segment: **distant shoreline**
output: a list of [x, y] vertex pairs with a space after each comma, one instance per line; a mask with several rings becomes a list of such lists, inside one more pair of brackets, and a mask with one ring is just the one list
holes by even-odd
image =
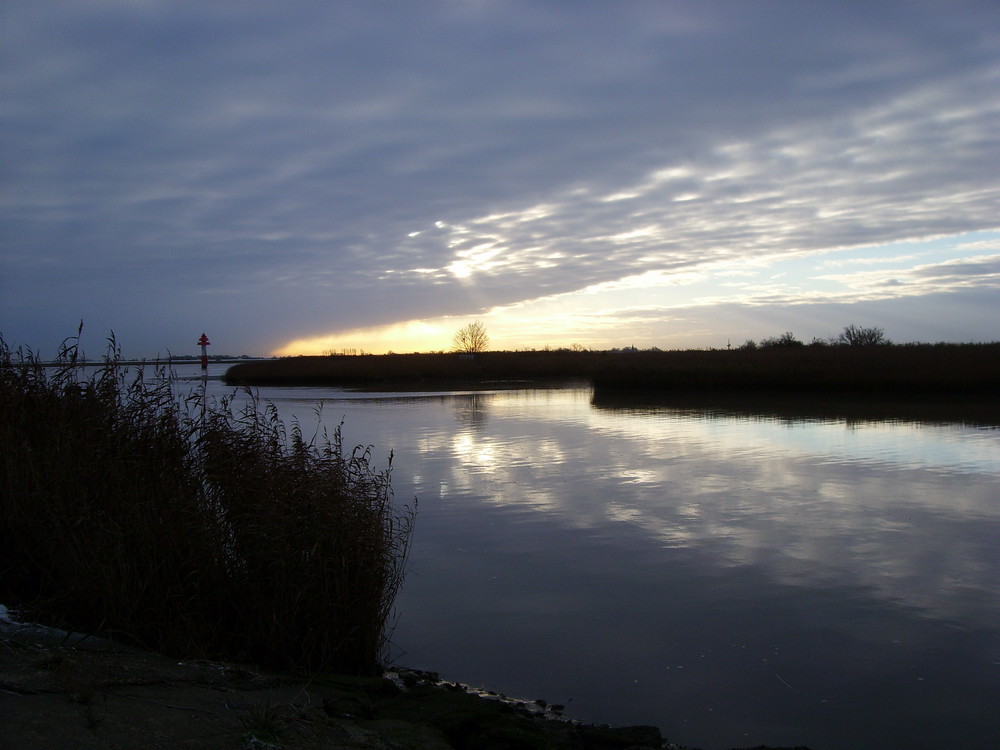
[[471, 356], [454, 353], [314, 356], [243, 362], [229, 367], [223, 378], [228, 385], [379, 386], [427, 385], [465, 387], [490, 383], [496, 387], [520, 387], [563, 381], [585, 381], [600, 392], [792, 394], [819, 393], [850, 395], [965, 395], [996, 396], [1000, 391], [1000, 343], [982, 344], [932, 344], [861, 346], [805, 346], [747, 350], [608, 352], [543, 351], [539, 352], [487, 352]]
[[[115, 364], [119, 366], [166, 366], [200, 364], [200, 356], [176, 358], [126, 359], [116, 360]], [[268, 358], [244, 356], [231, 356], [213, 357], [209, 356], [208, 360], [209, 364], [231, 364], [261, 361], [272, 361]], [[85, 360], [81, 359], [72, 363], [72, 366], [81, 367], [104, 367], [107, 362], [103, 359]], [[69, 366], [69, 362], [47, 361], [38, 363], [43, 367], [48, 368]]]

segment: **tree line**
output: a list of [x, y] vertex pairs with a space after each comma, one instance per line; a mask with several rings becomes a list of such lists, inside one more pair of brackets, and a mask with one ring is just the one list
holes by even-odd
[[[882, 328], [861, 326], [856, 324], [849, 324], [837, 336], [829, 340], [813, 339], [812, 345], [874, 346], [890, 344]], [[484, 324], [480, 321], [474, 321], [457, 330], [453, 339], [453, 347], [455, 351], [465, 354], [473, 354], [485, 352], [490, 341]], [[784, 347], [805, 346], [804, 342], [799, 339], [791, 332], [785, 332], [779, 336], [766, 338], [758, 342], [750, 339], [737, 348], [741, 350], [751, 350]], [[612, 351], [639, 351], [634, 347], [627, 347], [623, 349], [615, 349]], [[577, 351], [584, 349], [578, 345], [574, 345], [572, 350]], [[651, 350], [660, 351], [656, 346]]]
[[[866, 327], [853, 324], [849, 324], [836, 337], [826, 340], [814, 338], [810, 345], [874, 346], [892, 344], [886, 337], [883, 329], [876, 327]], [[766, 338], [758, 342], [750, 339], [738, 348], [742, 350], [753, 350], [761, 348], [775, 348], [805, 346], [804, 342], [800, 340], [791, 332], [785, 332], [779, 336]]]

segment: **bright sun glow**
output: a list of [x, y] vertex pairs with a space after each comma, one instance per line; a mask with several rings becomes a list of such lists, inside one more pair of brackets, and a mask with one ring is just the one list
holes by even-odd
[[385, 326], [350, 330], [313, 338], [295, 340], [272, 352], [273, 356], [321, 355], [331, 353], [362, 353], [380, 354], [391, 352], [437, 351], [450, 348], [453, 334], [463, 323], [457, 320], [453, 322], [445, 318], [434, 320], [413, 320]]
[[[449, 351], [455, 331], [476, 319], [486, 326], [492, 350], [542, 349], [578, 346], [595, 349], [633, 346], [673, 348], [738, 345], [746, 339], [782, 333], [762, 326], [767, 321], [755, 312], [778, 300], [787, 305], [823, 302], [837, 304], [933, 294], [995, 279], [1000, 273], [989, 271], [1000, 267], [1000, 232], [983, 232], [917, 241], [837, 249], [804, 257], [758, 258], [744, 264], [721, 260], [670, 270], [649, 271], [563, 293], [544, 296], [463, 316], [445, 316], [332, 333], [324, 336], [293, 341], [272, 353], [277, 356], [313, 355], [344, 352], [365, 353]], [[450, 269], [454, 275], [474, 285], [477, 274], [487, 274], [496, 256], [493, 248], [478, 244], [462, 252]], [[840, 330], [825, 327], [794, 332], [803, 338], [834, 336]], [[713, 327], [726, 333], [706, 341], [706, 332]], [[731, 308], [729, 321], [717, 310]], [[713, 326], [705, 322], [712, 307]]]

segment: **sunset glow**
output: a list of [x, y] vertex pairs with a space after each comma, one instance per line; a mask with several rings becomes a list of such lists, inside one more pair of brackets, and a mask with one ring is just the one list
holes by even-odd
[[262, 355], [342, 351], [437, 351], [450, 348], [454, 330], [482, 319], [496, 348], [715, 347], [792, 331], [802, 340], [832, 336], [848, 323], [881, 326], [892, 341], [988, 341], [1000, 338], [994, 314], [1000, 307], [1000, 154], [995, 137], [1000, 108], [1000, 4], [970, 2], [790, 3], [783, 2], [649, 3], [512, 5], [499, 2], [267, 6], [236, 21], [225, 3], [12, 2], [5, 4], [4, 76], [0, 84], [5, 149], [0, 248], [0, 331], [11, 344], [53, 348], [83, 320], [87, 348], [98, 348], [112, 330], [128, 356], [186, 355], [204, 330], [218, 353]]

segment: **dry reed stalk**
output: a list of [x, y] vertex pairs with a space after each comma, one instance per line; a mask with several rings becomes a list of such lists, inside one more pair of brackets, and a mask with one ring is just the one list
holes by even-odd
[[374, 470], [369, 449], [345, 454], [339, 433], [306, 440], [296, 424], [289, 433], [272, 406], [251, 398], [241, 412], [234, 411], [232, 397], [209, 405], [204, 391], [179, 400], [166, 371], [157, 369], [153, 378], [122, 366], [113, 336], [103, 366], [87, 379], [80, 373], [76, 338], [64, 342], [57, 367], [47, 369], [31, 351], [11, 351], [0, 336], [0, 583], [0, 596], [45, 622], [110, 633], [130, 642], [185, 656], [245, 658], [279, 668], [362, 672], [376, 669], [386, 646], [386, 623], [403, 576], [413, 509], [397, 510], [391, 501], [390, 470]]

